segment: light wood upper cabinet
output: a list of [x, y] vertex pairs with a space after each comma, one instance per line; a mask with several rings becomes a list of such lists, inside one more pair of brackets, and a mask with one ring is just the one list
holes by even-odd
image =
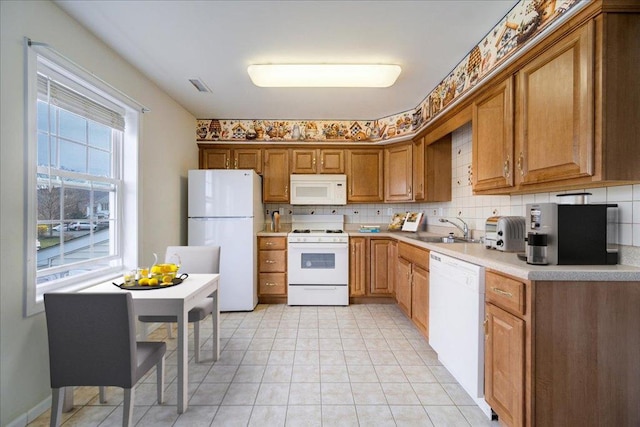
[[296, 148], [291, 150], [292, 161], [291, 174], [313, 174], [317, 173], [324, 174], [344, 174], [345, 170], [344, 149], [308, 149]]
[[450, 133], [435, 142], [425, 146], [425, 189], [424, 202], [435, 202], [450, 201], [452, 196], [452, 138]]
[[258, 148], [234, 148], [233, 153], [233, 169], [251, 169], [255, 170], [257, 174], [262, 174], [263, 160], [262, 156], [263, 150]]
[[274, 148], [274, 149], [264, 149], [264, 166], [263, 189], [263, 200], [265, 203], [270, 202], [289, 202], [289, 186], [290, 182], [289, 167], [289, 149], [284, 149]]
[[412, 146], [412, 159], [413, 165], [412, 169], [413, 193], [413, 201], [425, 201], [425, 179], [426, 175], [425, 170], [425, 146], [426, 146], [424, 137], [414, 139]]
[[373, 149], [345, 149], [346, 159], [348, 192], [347, 197], [348, 202], [358, 203], [367, 202], [380, 202], [384, 201], [383, 192], [383, 152], [380, 148]]
[[405, 143], [387, 147], [384, 151], [385, 179], [385, 201], [413, 201], [413, 194], [412, 190], [413, 184], [413, 148], [412, 143]]
[[261, 148], [234, 148], [212, 147], [208, 147], [200, 149], [200, 169], [254, 169], [258, 174], [262, 174], [262, 168], [263, 164]]
[[513, 78], [510, 76], [505, 80], [489, 90], [473, 103], [472, 112], [472, 183], [474, 191], [492, 190], [512, 187], [514, 183], [513, 175], [514, 159], [514, 140], [513, 131], [514, 119], [513, 96]]
[[350, 296], [364, 296], [366, 292], [366, 277], [367, 255], [366, 247], [367, 243], [367, 238], [363, 237], [351, 237], [349, 240], [350, 255], [349, 262], [349, 268], [350, 272], [349, 276], [349, 292]]
[[594, 23], [590, 21], [526, 65], [516, 74], [517, 96], [517, 179], [522, 185], [557, 181], [593, 175], [594, 171], [594, 38]]

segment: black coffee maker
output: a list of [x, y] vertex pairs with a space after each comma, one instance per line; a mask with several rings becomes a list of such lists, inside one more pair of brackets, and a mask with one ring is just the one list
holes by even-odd
[[[533, 238], [529, 238], [528, 245], [539, 246], [526, 252], [540, 254], [542, 242], [546, 242], [545, 250], [547, 263], [553, 265], [613, 265], [618, 263], [618, 246], [617, 242], [618, 228], [618, 204], [572, 204], [539, 203], [526, 205], [526, 227], [529, 235], [533, 234]], [[545, 264], [542, 262], [529, 262], [536, 264]]]

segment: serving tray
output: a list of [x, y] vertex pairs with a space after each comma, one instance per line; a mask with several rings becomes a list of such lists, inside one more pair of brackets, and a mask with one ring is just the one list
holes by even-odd
[[136, 280], [134, 285], [130, 285], [128, 286], [123, 283], [118, 284], [114, 282], [112, 282], [113, 285], [121, 289], [128, 290], [152, 290], [161, 289], [178, 285], [182, 283], [188, 277], [188, 273], [184, 273], [179, 276], [174, 278], [171, 283], [167, 283], [161, 282], [157, 285], [152, 286], [146, 285], [138, 285], [138, 281]]

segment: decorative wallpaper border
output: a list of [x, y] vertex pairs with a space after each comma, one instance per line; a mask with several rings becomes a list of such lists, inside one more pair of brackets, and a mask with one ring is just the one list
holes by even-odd
[[455, 100], [477, 85], [483, 77], [500, 65], [528, 42], [575, 5], [588, 2], [588, 0], [520, 0], [483, 39], [425, 98], [415, 109], [375, 120], [348, 121], [344, 120], [266, 120], [198, 119], [196, 133], [197, 141], [275, 141], [334, 142], [338, 143], [353, 142], [377, 142], [413, 134], [417, 132], [434, 118]]

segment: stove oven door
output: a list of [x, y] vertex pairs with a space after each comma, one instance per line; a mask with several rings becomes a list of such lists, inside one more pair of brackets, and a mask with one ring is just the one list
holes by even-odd
[[290, 242], [288, 249], [288, 269], [287, 273], [289, 286], [296, 285], [348, 285], [348, 277], [349, 273], [348, 260], [348, 243], [298, 243]]

